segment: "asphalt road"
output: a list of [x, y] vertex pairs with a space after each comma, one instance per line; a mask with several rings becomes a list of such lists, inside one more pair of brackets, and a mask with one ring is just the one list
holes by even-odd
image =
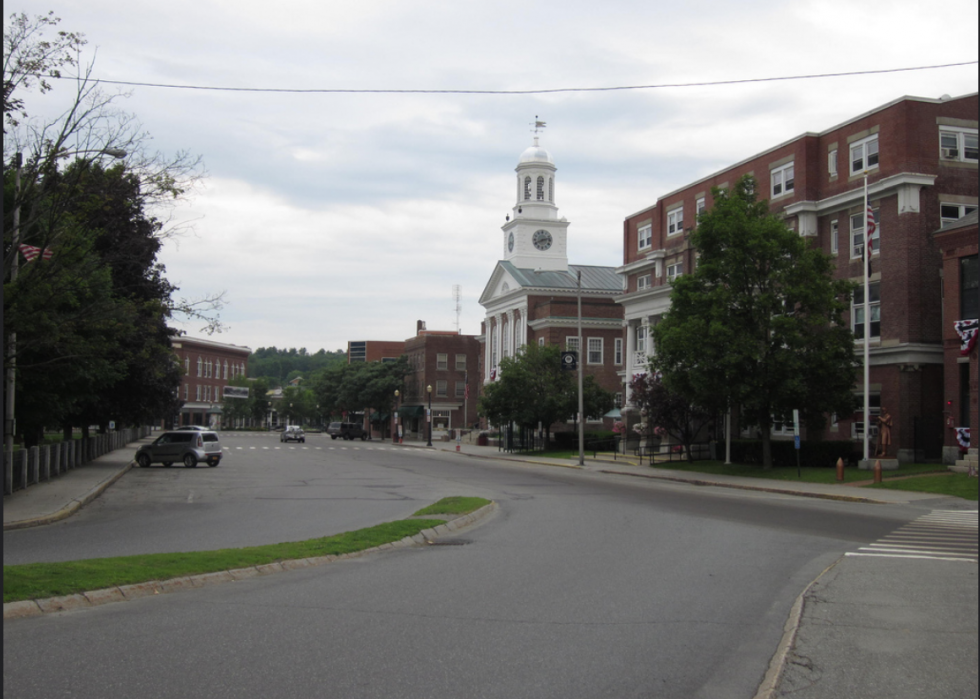
[[401, 518], [446, 495], [474, 495], [495, 499], [501, 508], [492, 519], [458, 536], [463, 545], [408, 549], [308, 569], [64, 614], [8, 621], [4, 625], [4, 697], [230, 697], [293, 696], [389, 698], [524, 697], [634, 697], [748, 699], [754, 695], [777, 645], [792, 602], [813, 579], [844, 552], [879, 538], [922, 512], [911, 507], [827, 502], [761, 493], [718, 490], [522, 464], [493, 462], [375, 442], [347, 443], [312, 434], [306, 444], [281, 445], [272, 436], [223, 437], [228, 456], [217, 469], [134, 469], [89, 507], [60, 524], [4, 533], [4, 563], [238, 546], [319, 536]]

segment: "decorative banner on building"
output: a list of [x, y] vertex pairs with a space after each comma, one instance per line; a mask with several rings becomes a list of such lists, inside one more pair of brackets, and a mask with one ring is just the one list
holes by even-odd
[[249, 399], [249, 387], [226, 386], [223, 387], [223, 399]]
[[38, 247], [24, 244], [20, 244], [19, 249], [27, 261], [30, 262], [40, 256], [45, 260], [50, 260], [52, 256], [52, 252], [49, 248], [42, 249]]
[[970, 449], [970, 427], [955, 427], [957, 443], [964, 449]]
[[962, 320], [954, 322], [954, 327], [961, 340], [961, 355], [965, 356], [971, 353], [976, 345], [978, 336], [978, 327], [980, 327], [976, 318], [972, 320]]

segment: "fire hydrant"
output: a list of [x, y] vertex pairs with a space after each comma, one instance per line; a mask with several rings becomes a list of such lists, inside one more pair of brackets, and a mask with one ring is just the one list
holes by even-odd
[[873, 482], [876, 484], [880, 484], [882, 481], [882, 468], [880, 460], [876, 460], [873, 469]]
[[838, 483], [842, 483], [844, 480], [844, 463], [842, 459], [843, 458], [839, 458], [836, 464], [836, 479]]

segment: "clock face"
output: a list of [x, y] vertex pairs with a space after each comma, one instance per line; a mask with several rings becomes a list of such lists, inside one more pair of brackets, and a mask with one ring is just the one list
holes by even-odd
[[533, 234], [532, 241], [535, 247], [539, 250], [547, 250], [551, 247], [553, 240], [552, 235], [547, 231], [542, 229], [537, 231]]
[[513, 232], [512, 231], [509, 235], [508, 242], [508, 250], [512, 252], [514, 248], [514, 245], [515, 241]]

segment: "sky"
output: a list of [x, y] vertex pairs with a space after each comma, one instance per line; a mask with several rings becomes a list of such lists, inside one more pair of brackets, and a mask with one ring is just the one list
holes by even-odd
[[[569, 219], [568, 252], [571, 264], [622, 265], [622, 221], [667, 193], [802, 133], [822, 131], [902, 96], [954, 97], [978, 91], [976, 65], [865, 75], [679, 87], [519, 94], [276, 92], [104, 86], [127, 94], [118, 106], [137, 117], [159, 152], [200, 154], [208, 177], [167, 214], [169, 235], [159, 257], [182, 299], [224, 293], [223, 331], [209, 339], [241, 346], [345, 350], [349, 340], [407, 340], [421, 319], [432, 329], [478, 334], [484, 314], [478, 300], [503, 250], [502, 226], [515, 203], [514, 169], [523, 150], [532, 144], [535, 118], [547, 122], [539, 141], [555, 159], [558, 214]], [[23, 0], [5, 4], [6, 15], [56, 13], [62, 30], [83, 32], [89, 42], [80, 58], [100, 80], [192, 86], [305, 90], [522, 92], [574, 88], [657, 86], [874, 71], [977, 61], [979, 11], [975, 0], [949, 0], [939, 7], [908, 0], [723, 1], [651, 2], [377, 0], [335, 1], [172, 0], [166, 3], [110, 0]], [[174, 322], [191, 337], [204, 337], [200, 322]], [[72, 90], [56, 83], [44, 109]], [[462, 288], [458, 314], [452, 290]]]

